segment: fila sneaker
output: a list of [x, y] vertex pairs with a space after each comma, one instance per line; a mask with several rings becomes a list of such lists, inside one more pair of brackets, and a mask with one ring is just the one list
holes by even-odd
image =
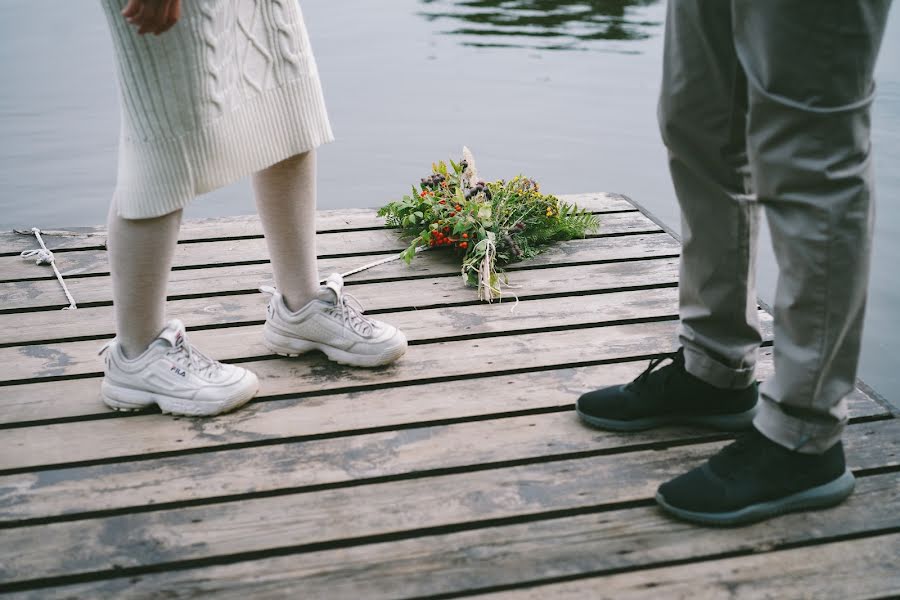
[[105, 377], [101, 386], [101, 398], [106, 405], [114, 409], [127, 411], [144, 409], [156, 404], [163, 413], [191, 416], [209, 416], [223, 413], [243, 405], [256, 395], [259, 385], [256, 375], [243, 368], [218, 362], [202, 354], [187, 342], [183, 323], [173, 319], [142, 355], [130, 360], [125, 357], [114, 339], [100, 351], [106, 353]]
[[339, 274], [332, 274], [320, 288], [317, 297], [296, 312], [290, 312], [281, 296], [274, 288], [264, 287], [259, 289], [272, 296], [268, 306], [268, 316], [263, 330], [264, 340], [269, 349], [282, 356], [295, 356], [313, 350], [321, 350], [330, 360], [346, 365], [362, 367], [373, 367], [388, 364], [400, 358], [407, 350], [407, 341], [403, 333], [393, 326], [364, 316], [354, 297], [343, 291], [343, 280]]

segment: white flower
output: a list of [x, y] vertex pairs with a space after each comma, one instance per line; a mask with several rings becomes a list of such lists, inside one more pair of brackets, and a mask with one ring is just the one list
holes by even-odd
[[462, 178], [468, 188], [474, 188], [478, 179], [478, 175], [473, 155], [469, 148], [464, 146], [462, 151], [463, 159], [468, 165], [462, 174]]

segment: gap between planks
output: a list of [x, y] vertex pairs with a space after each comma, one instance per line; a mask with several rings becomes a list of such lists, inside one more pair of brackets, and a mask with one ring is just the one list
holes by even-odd
[[[241, 262], [267, 261], [266, 245], [259, 228], [259, 236], [221, 241], [209, 240], [194, 244], [179, 244], [174, 257], [174, 269], [235, 261], [237, 256]], [[384, 252], [398, 252], [406, 246], [399, 238], [397, 231], [385, 228], [375, 229], [370, 228], [360, 231], [345, 231], [317, 234], [316, 241], [320, 255], [366, 254], [373, 251]], [[105, 248], [64, 252], [57, 257], [57, 265], [64, 277], [78, 277], [108, 273]], [[24, 280], [45, 278], [53, 275], [35, 275], [35, 264], [24, 261], [18, 256], [0, 256], [0, 269], [4, 280]], [[607, 217], [612, 222], [641, 220], [647, 230], [660, 231], [659, 226], [645, 218], [641, 213], [615, 213]], [[352, 241], [364, 238], [367, 251], [361, 252]], [[588, 209], [603, 207], [605, 202], [601, 201]], [[377, 225], [378, 220], [371, 211], [372, 225]], [[228, 227], [228, 221], [223, 221], [222, 228]]]
[[[306, 552], [317, 548], [317, 544], [350, 546], [371, 543], [376, 536], [414, 537], [436, 529], [485, 526], [497, 520], [546, 518], [546, 512], [607, 507], [612, 511], [624, 503], [650, 500], [658, 483], [682, 473], [686, 465], [698, 464], [722, 446], [721, 442], [672, 447], [664, 451], [649, 450], [388, 482], [281, 496], [255, 498], [205, 506], [196, 506], [4, 530], [5, 545], [0, 549], [0, 578], [11, 582], [64, 575], [117, 576], [116, 568], [136, 568], [220, 557], [230, 563], [249, 553]], [[884, 466], [885, 450], [880, 443], [898, 440], [884, 429], [897, 426], [895, 419], [882, 422], [848, 427], [845, 438], [848, 451], [848, 465], [855, 470]]]
[[[276, 396], [314, 391], [338, 390], [347, 391], [361, 387], [412, 385], [433, 380], [466, 379], [494, 374], [582, 365], [603, 362], [618, 362], [675, 351], [676, 321], [663, 320], [641, 323], [491, 337], [476, 340], [442, 341], [410, 346], [405, 356], [395, 364], [377, 369], [354, 369], [341, 366], [314, 355], [293, 360], [277, 357], [244, 363], [260, 377], [260, 396]], [[14, 407], [38, 402], [37, 410], [51, 398], [53, 403], [80, 405], [83, 411], [96, 412], [98, 377], [87, 379], [58, 379], [0, 387], [0, 404], [6, 413]], [[53, 406], [43, 406], [45, 418], [54, 412]]]
[[[259, 237], [263, 233], [258, 214], [212, 218], [188, 220], [183, 223], [179, 232], [179, 243], [200, 242], [225, 238]], [[363, 229], [384, 228], [384, 220], [376, 216], [376, 210], [370, 208], [317, 210], [316, 221], [316, 233], [323, 233]], [[105, 246], [105, 226], [49, 230], [42, 234], [53, 251], [61, 250], [68, 251], [83, 248], [92, 249]], [[557, 196], [563, 201], [577, 204], [596, 213], [617, 213], [638, 211], [637, 207], [625, 195], [600, 192]], [[0, 232], [0, 256], [11, 256], [32, 248], [33, 237], [7, 232]]]
[[[48, 437], [69, 439], [70, 457], [53, 456], [54, 446], [40, 441], [32, 441], [32, 463], [16, 474], [0, 476], [0, 527], [20, 526], [22, 521], [71, 518], [84, 513], [148, 509], [156, 511], [172, 503], [211, 503], [251, 496], [290, 494], [314, 489], [450, 473], [503, 468], [523, 464], [650, 450], [661, 450], [699, 442], [728, 439], [733, 435], [686, 427], [672, 427], [639, 434], [622, 434], [590, 430], [578, 421], [569, 403], [557, 411], [517, 416], [487, 415], [492, 418], [448, 423], [427, 422], [380, 432], [341, 431], [339, 437], [328, 437], [310, 426], [311, 436], [287, 429], [281, 437], [258, 438], [243, 444], [199, 434], [182, 427], [170, 427], [168, 431], [136, 422], [81, 431], [74, 427], [50, 429]], [[900, 421], [891, 418], [854, 424], [854, 432], [876, 444], [885, 439], [880, 448], [888, 458], [900, 445]], [[168, 443], [175, 451], [165, 454], [161, 434], [185, 436]], [[898, 460], [888, 459], [877, 468], [898, 466]], [[288, 411], [281, 416], [284, 423], [296, 422]], [[865, 413], [853, 406], [853, 419]], [[148, 451], [128, 454], [146, 444]], [[102, 483], [103, 493], [98, 495], [94, 486]], [[93, 433], [88, 451], [85, 436]], [[456, 449], [449, 457], [446, 448]]]
[[[221, 281], [245, 280], [254, 291], [259, 282], [271, 279], [271, 265], [266, 261], [242, 265], [214, 264], [188, 269], [175, 269], [169, 276], [169, 295], [182, 296], [193, 294], [220, 293], [234, 288]], [[38, 310], [54, 310], [63, 305], [68, 306], [68, 301], [63, 302], [64, 294], [55, 278], [0, 283], [0, 311], [8, 313]], [[111, 302], [111, 283], [108, 275], [67, 278], [67, 285], [81, 307]], [[384, 254], [366, 254], [372, 250], [368, 235], [361, 237], [356, 247], [360, 252], [359, 256], [339, 258], [319, 257], [317, 262], [320, 273], [345, 272], [371, 262], [385, 258]], [[429, 272], [421, 268], [423, 255], [408, 266], [399, 261], [370, 269], [354, 276], [355, 281], [407, 277]], [[658, 234], [662, 231], [648, 231], [651, 222], [638, 213], [627, 222], [620, 220], [608, 225], [621, 237]], [[567, 243], [589, 240], [591, 244], [597, 245], [597, 256], [588, 253], [568, 259], [586, 262], [602, 259], [615, 246], [630, 246], [630, 240], [616, 240], [612, 237], [593, 236], [580, 240], [572, 240]], [[443, 252], [429, 252], [429, 256], [445, 257], [444, 260], [431, 261], [437, 272], [458, 274], [459, 266]], [[531, 260], [507, 267], [511, 270], [538, 263]], [[375, 236], [397, 236], [394, 232], [379, 232]]]
[[[584, 296], [574, 304], [571, 297], [531, 299], [520, 302], [513, 313], [511, 305], [482, 303], [463, 307], [441, 308], [399, 312], [385, 318], [402, 330], [411, 344], [482, 339], [495, 336], [545, 332], [579, 328], [588, 328], [677, 318], [677, 289], [666, 287], [648, 290], [617, 292]], [[0, 348], [0, 385], [87, 375], [98, 376], [102, 370], [102, 360], [98, 357], [99, 341], [87, 340]], [[261, 324], [245, 325], [239, 322], [230, 327], [193, 331], [190, 335], [191, 342], [216, 359], [230, 362], [270, 357], [273, 353], [263, 344]], [[760, 311], [760, 319], [768, 328], [771, 320], [766, 313]]]
[[[677, 281], [677, 245], [668, 237], [659, 237], [651, 241], [637, 236], [627, 244], [597, 245], [588, 240], [557, 246], [510, 274], [511, 283], [518, 285], [516, 295], [524, 297], [549, 294], [564, 295], [587, 289], [618, 289], [624, 286], [651, 286], [658, 282], [670, 285]], [[457, 266], [450, 265], [444, 258], [425, 255], [418, 259], [421, 268], [430, 269], [429, 277], [402, 279], [381, 283], [349, 280], [350, 291], [365, 303], [370, 314], [401, 309], [409, 310], [429, 306], [478, 303], [474, 290], [464, 285]], [[24, 344], [49, 339], [112, 335], [113, 307], [106, 305], [69, 311], [48, 311], [0, 314], [0, 345]], [[189, 327], [200, 325], [226, 325], [243, 319], [262, 320], [266, 297], [258, 293], [259, 279], [249, 280], [228, 280], [227, 286], [242, 288], [237, 294], [193, 297], [169, 302], [168, 309], [172, 314], [197, 313]], [[595, 262], [573, 265], [569, 263], [573, 254], [591, 256]], [[405, 269], [403, 265], [386, 266], [383, 271]], [[252, 314], [246, 317], [248, 306], [254, 306]]]
[[823, 544], [797, 547], [753, 554], [736, 550], [701, 561], [687, 557], [669, 562], [677, 564], [645, 569], [629, 568], [607, 575], [574, 578], [571, 582], [510, 586], [517, 589], [498, 593], [434, 595], [433, 599], [467, 597], [489, 600], [543, 600], [550, 597], [560, 600], [579, 600], [586, 598], [625, 600], [644, 600], [650, 595], [657, 598], [686, 599], [695, 598], [733, 600], [768, 598], [814, 598], [818, 600], [888, 599], [900, 597], [900, 571], [896, 566], [896, 558], [900, 553], [900, 534], [897, 525], [886, 533], [858, 538], [848, 534], [849, 539], [833, 541], [826, 538]]
[[[895, 533], [832, 543], [828, 541], [898, 527], [898, 513], [886, 509], [900, 501], [900, 484], [895, 474], [861, 479], [854, 495], [846, 503], [826, 511], [788, 515], [741, 529], [740, 536], [730, 529], [701, 528], [669, 519], [654, 507], [639, 507], [592, 514], [584, 514], [328, 550], [116, 578], [33, 592], [21, 598], [140, 598], [185, 592], [214, 596], [219, 600], [262, 600], [302, 593], [311, 598], [382, 600], [400, 598], [470, 595], [486, 590], [515, 589], [485, 597], [498, 600], [518, 598], [621, 598], [621, 590], [632, 591], [635, 598], [734, 598], [785, 597], [785, 589], [797, 590], [796, 597], [829, 597], [839, 600], [895, 593], [900, 589], [894, 558], [900, 550], [900, 540]], [[873, 580], [877, 589], [859, 587], [862, 580]], [[802, 575], [803, 585], [783, 579]], [[825, 542], [824, 552], [806, 546]], [[835, 579], [827, 586], [820, 585], [823, 576]]]

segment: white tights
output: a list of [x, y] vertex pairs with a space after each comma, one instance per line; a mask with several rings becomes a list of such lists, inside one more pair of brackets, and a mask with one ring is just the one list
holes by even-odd
[[[182, 218], [182, 210], [158, 218], [134, 220], [120, 218], [113, 205], [108, 216], [108, 253], [112, 281], [118, 343], [127, 357], [135, 357], [142, 353], [165, 326], [166, 285], [177, 244], [178, 233]], [[297, 310], [314, 297], [318, 286], [315, 240], [316, 187], [315, 182], [316, 165], [315, 150], [285, 160], [252, 175], [253, 188], [273, 268], [276, 285], [291, 310]]]

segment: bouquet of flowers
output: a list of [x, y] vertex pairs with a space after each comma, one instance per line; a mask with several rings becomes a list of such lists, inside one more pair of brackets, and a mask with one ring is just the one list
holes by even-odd
[[538, 184], [531, 179], [518, 176], [509, 181], [502, 180], [489, 182], [479, 179], [471, 152], [464, 147], [462, 161], [432, 164], [432, 173], [411, 189], [413, 193], [381, 208], [377, 214], [386, 218], [386, 226], [399, 228], [404, 236], [413, 238], [401, 257], [408, 263], [422, 248], [449, 249], [462, 257], [461, 274], [467, 285], [477, 286], [480, 300], [491, 301], [502, 296], [501, 285], [509, 282], [499, 267], [536, 255], [551, 242], [583, 237], [599, 227], [599, 221], [592, 213], [561, 201], [554, 196], [542, 194]]

